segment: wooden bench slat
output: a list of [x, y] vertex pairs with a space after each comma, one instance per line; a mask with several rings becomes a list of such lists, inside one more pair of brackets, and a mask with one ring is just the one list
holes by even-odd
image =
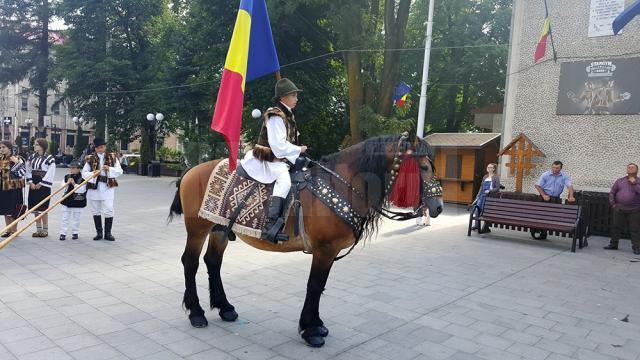
[[565, 214], [575, 216], [578, 214], [578, 209], [570, 208], [544, 208], [529, 204], [525, 205], [511, 204], [506, 204], [486, 203], [484, 207], [496, 207], [508, 209], [512, 209], [515, 211], [525, 211], [529, 210], [534, 211], [540, 211], [548, 213], [559, 214]]
[[481, 217], [481, 220], [501, 225], [518, 226], [518, 225], [523, 226], [530, 228], [543, 230], [567, 232], [572, 233], [576, 228], [572, 226], [564, 226], [560, 225], [546, 226], [553, 224], [549, 224], [530, 222], [526, 222], [501, 218], [488, 218]]
[[529, 212], [525, 213], [517, 213], [507, 210], [493, 208], [491, 209], [485, 209], [482, 214], [484, 216], [500, 217], [513, 218], [521, 218], [538, 221], [545, 222], [549, 221], [566, 223], [571, 224], [575, 223], [577, 216], [570, 217], [562, 216], [555, 216], [552, 214], [546, 214]]
[[581, 205], [565, 204], [551, 203], [549, 202], [520, 200], [510, 199], [503, 199], [499, 198], [487, 197], [485, 202], [500, 203], [517, 204], [524, 205], [535, 204], [535, 206], [543, 207], [556, 208], [574, 208], [577, 210]]

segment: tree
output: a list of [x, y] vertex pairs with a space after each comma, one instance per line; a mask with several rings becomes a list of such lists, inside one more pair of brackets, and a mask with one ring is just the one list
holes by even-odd
[[40, 1], [32, 0], [3, 0], [0, 9], [0, 57], [0, 84], [15, 83], [28, 77], [31, 85], [30, 91], [34, 91], [38, 99], [38, 112], [37, 127], [40, 134], [44, 129], [44, 117], [47, 112], [47, 89], [54, 87], [48, 75], [52, 65], [49, 51], [53, 41], [50, 35], [49, 26], [52, 14], [53, 1], [44, 0]]
[[155, 111], [159, 112], [157, 99], [137, 90], [151, 88], [158, 85], [158, 79], [164, 75], [155, 64], [164, 61], [164, 57], [156, 57], [159, 53], [151, 45], [157, 33], [156, 25], [169, 10], [167, 2], [163, 0], [101, 0], [88, 2], [83, 0], [63, 0], [60, 9], [61, 15], [69, 26], [67, 42], [58, 49], [59, 58], [58, 77], [67, 81], [66, 96], [73, 104], [75, 109], [88, 121], [92, 120], [96, 122], [96, 137], [104, 137], [107, 121], [109, 125], [109, 135], [115, 138], [132, 140], [138, 136], [147, 137], [145, 113]]

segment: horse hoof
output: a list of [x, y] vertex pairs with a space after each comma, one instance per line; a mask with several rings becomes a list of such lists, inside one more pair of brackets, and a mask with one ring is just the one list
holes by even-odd
[[326, 337], [329, 332], [327, 328], [322, 325], [318, 326], [312, 327], [300, 332], [301, 337], [303, 338], [308, 346], [317, 348], [322, 347], [325, 343], [324, 337]]
[[193, 316], [190, 316], [189, 319], [192, 326], [196, 328], [203, 328], [208, 326], [208, 322], [205, 316], [201, 315], [197, 315]]
[[308, 346], [316, 348], [318, 348], [322, 347], [325, 343], [325, 341], [323, 337], [319, 336], [310, 336], [306, 337], [302, 336]]
[[317, 327], [317, 334], [322, 337], [327, 337], [329, 333], [329, 330], [323, 325], [321, 325]]
[[224, 321], [228, 322], [232, 322], [238, 319], [238, 313], [233, 309], [229, 309], [231, 310], [223, 311], [221, 310], [219, 313], [220, 318]]

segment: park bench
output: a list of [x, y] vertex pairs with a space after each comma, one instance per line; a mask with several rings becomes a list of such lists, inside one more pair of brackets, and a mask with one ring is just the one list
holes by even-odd
[[[485, 222], [489, 227], [529, 232], [533, 234], [537, 231], [545, 231], [552, 235], [572, 238], [571, 252], [575, 252], [578, 239], [580, 248], [586, 245], [585, 238], [585, 233], [582, 229], [581, 220], [581, 205], [551, 203], [536, 201], [487, 197], [484, 210], [478, 219]], [[471, 235], [473, 222], [478, 218], [473, 210], [469, 219], [468, 236]]]

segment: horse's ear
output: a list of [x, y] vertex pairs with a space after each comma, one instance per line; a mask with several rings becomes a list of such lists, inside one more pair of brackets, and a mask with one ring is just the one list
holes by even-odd
[[411, 148], [416, 149], [420, 142], [420, 139], [415, 133], [411, 132], [409, 134], [408, 140], [411, 145]]

